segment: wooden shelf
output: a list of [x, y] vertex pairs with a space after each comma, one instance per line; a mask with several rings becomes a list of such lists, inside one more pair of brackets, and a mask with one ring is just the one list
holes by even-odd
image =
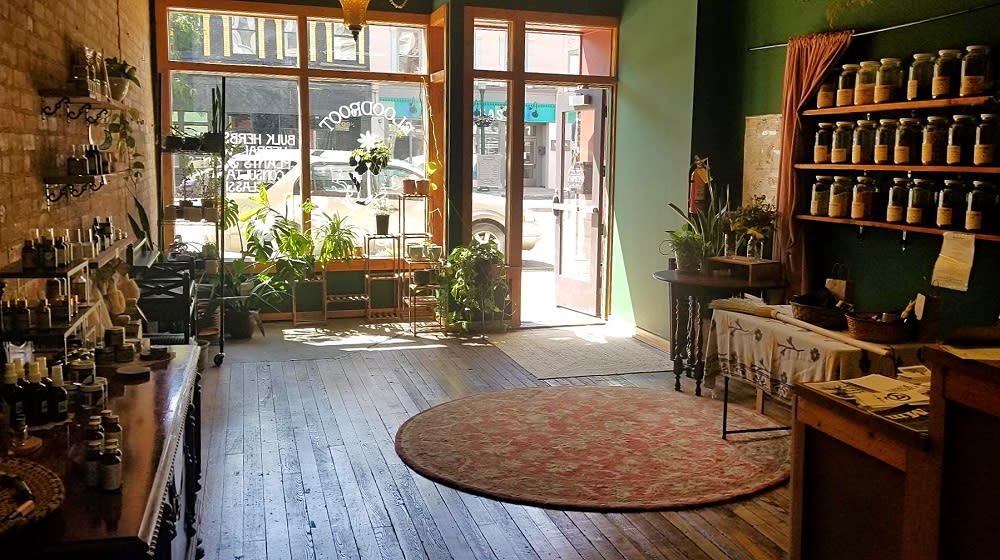
[[827, 171], [892, 172], [941, 173], [949, 173], [956, 174], [960, 173], [977, 174], [1000, 174], [1000, 167], [961, 166], [949, 165], [889, 165], [867, 164], [827, 164], [801, 163], [793, 165], [795, 169], [802, 170]]
[[64, 278], [72, 276], [86, 268], [88, 264], [88, 260], [78, 260], [73, 261], [72, 265], [50, 269], [41, 269], [25, 271], [22, 270], [20, 261], [15, 262], [7, 266], [0, 270], [0, 278], [11, 279], [33, 279]]
[[[795, 215], [797, 220], [828, 223], [854, 226], [905, 231], [935, 235], [942, 235], [947, 232], [953, 230], [945, 230], [938, 228], [865, 220], [856, 220], [845, 218], [833, 218], [825, 216], [814, 216], [806, 214]], [[980, 233], [974, 233], [977, 240], [996, 242], [1000, 242], [1000, 235]]]
[[833, 116], [847, 114], [928, 109], [938, 109], [952, 107], [960, 107], [982, 105], [995, 101], [992, 96], [978, 96], [972, 97], [951, 98], [931, 100], [907, 101], [888, 103], [857, 105], [804, 110], [801, 114], [805, 116]]
[[125, 176], [130, 172], [126, 171], [112, 172], [114, 173], [102, 174], [72, 175], [50, 176], [43, 177], [43, 183], [52, 185], [85, 184], [91, 184], [99, 180], [106, 182], [116, 178]]

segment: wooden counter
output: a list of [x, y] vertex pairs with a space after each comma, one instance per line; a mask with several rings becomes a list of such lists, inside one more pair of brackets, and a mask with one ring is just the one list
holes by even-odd
[[196, 552], [196, 501], [200, 475], [200, 374], [195, 370], [199, 350], [195, 345], [170, 347], [175, 356], [168, 365], [153, 370], [148, 379], [124, 380], [113, 375], [109, 377], [109, 408], [119, 415], [124, 431], [123, 484], [120, 493], [106, 493], [84, 486], [79, 464], [83, 448], [82, 428], [75, 423], [39, 434], [45, 439], [41, 453], [27, 458], [40, 462], [60, 476], [66, 488], [66, 500], [56, 512], [28, 531], [16, 536], [16, 545], [27, 553], [34, 547], [42, 558], [193, 558]]

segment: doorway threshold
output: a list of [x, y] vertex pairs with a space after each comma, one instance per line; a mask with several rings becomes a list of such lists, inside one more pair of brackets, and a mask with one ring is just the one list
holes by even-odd
[[557, 307], [549, 310], [542, 316], [536, 316], [530, 319], [524, 319], [522, 314], [522, 320], [518, 328], [524, 329], [579, 326], [596, 325], [606, 324], [606, 320], [592, 316], [565, 308]]

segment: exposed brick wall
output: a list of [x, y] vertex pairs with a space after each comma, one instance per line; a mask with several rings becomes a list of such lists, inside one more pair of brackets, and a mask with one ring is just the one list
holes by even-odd
[[[65, 159], [72, 145], [88, 142], [88, 127], [83, 120], [68, 121], [59, 115], [42, 119], [40, 89], [61, 88], [69, 75], [72, 51], [81, 44], [100, 50], [107, 56], [123, 58], [137, 67], [142, 89], [132, 87], [125, 102], [139, 110], [142, 122], [134, 124], [138, 152], [144, 154], [147, 167], [153, 167], [153, 119], [149, 11], [149, 0], [1, 0], [0, 5], [0, 213], [0, 265], [19, 258], [18, 249], [27, 231], [37, 227], [58, 229], [88, 227], [94, 217], [111, 215], [116, 225], [131, 234], [126, 213], [135, 214], [131, 187], [123, 180], [114, 181], [96, 192], [46, 205], [42, 176], [63, 173]], [[155, 224], [155, 194], [152, 173], [147, 173], [136, 190]]]

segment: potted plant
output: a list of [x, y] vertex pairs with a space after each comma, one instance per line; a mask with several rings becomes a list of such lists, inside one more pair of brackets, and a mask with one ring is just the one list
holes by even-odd
[[492, 322], [499, 318], [502, 321], [507, 318], [507, 307], [510, 301], [510, 291], [505, 269], [505, 259], [495, 242], [481, 243], [474, 241], [467, 245], [457, 247], [450, 253], [438, 279], [443, 288], [440, 292], [441, 305], [448, 310], [446, 318], [449, 325], [466, 332], [478, 321], [482, 330], [485, 330], [488, 322]]
[[664, 244], [675, 254], [677, 270], [683, 272], [696, 272], [700, 269], [702, 260], [705, 255], [707, 245], [704, 237], [693, 229], [689, 224], [684, 224], [680, 229], [668, 231]]
[[216, 154], [220, 154], [225, 147], [224, 136], [224, 124], [223, 104], [221, 88], [217, 86], [212, 88], [211, 93], [212, 98], [211, 103], [212, 108], [209, 131], [202, 135], [200, 145], [200, 150]]
[[137, 78], [137, 68], [133, 66], [123, 59], [119, 60], [118, 58], [112, 57], [104, 59], [108, 77], [111, 96], [116, 101], [123, 101], [127, 94], [131, 83], [134, 83], [137, 87], [141, 87], [140, 83]]
[[376, 230], [376, 235], [388, 235], [389, 231], [389, 220], [391, 212], [391, 209], [387, 201], [383, 199], [377, 202], [375, 208]]
[[696, 164], [703, 165], [707, 179], [704, 205], [698, 207], [697, 212], [687, 212], [671, 202], [667, 205], [684, 220], [694, 232], [701, 235], [706, 245], [706, 256], [712, 256], [723, 255], [725, 251], [726, 233], [728, 227], [724, 220], [729, 210], [729, 191], [727, 187], [724, 197], [718, 192], [708, 169], [707, 158], [703, 159], [696, 157]]
[[740, 248], [744, 247], [747, 258], [764, 258], [763, 243], [772, 233], [778, 215], [776, 206], [768, 202], [764, 195], [754, 195], [749, 203], [725, 214], [724, 221], [728, 231], [735, 235], [735, 249], [740, 253]]
[[325, 223], [316, 229], [316, 237], [320, 245], [319, 256], [320, 262], [327, 262], [337, 260], [346, 261], [355, 256], [357, 236], [355, 228], [347, 223], [347, 218], [336, 214], [331, 215], [322, 212]]

